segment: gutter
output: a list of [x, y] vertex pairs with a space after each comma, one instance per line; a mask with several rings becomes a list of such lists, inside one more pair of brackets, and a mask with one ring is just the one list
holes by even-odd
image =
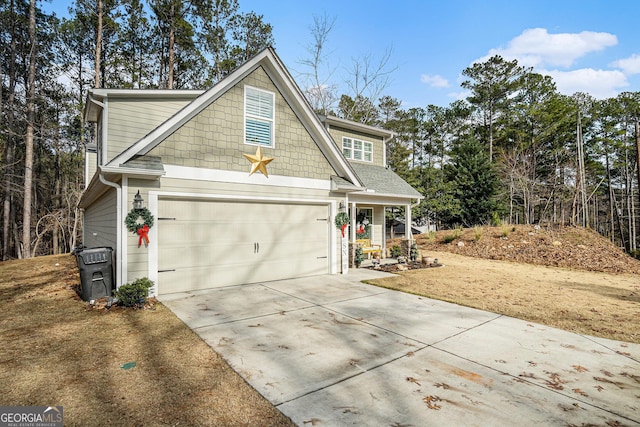
[[98, 175], [99, 181], [108, 186], [116, 189], [117, 212], [116, 213], [116, 247], [115, 252], [116, 256], [115, 265], [116, 290], [124, 283], [121, 276], [122, 270], [122, 246], [123, 245], [122, 238], [122, 226], [123, 222], [122, 213], [122, 190], [121, 186], [111, 181], [106, 180], [102, 171]]

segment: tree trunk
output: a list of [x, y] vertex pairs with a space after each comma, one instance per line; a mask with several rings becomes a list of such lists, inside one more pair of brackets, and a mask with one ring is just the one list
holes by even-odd
[[[9, 62], [8, 67], [9, 72], [8, 77], [9, 81], [7, 99], [6, 129], [9, 130], [6, 143], [4, 159], [5, 163], [4, 172], [3, 229], [3, 249], [2, 260], [9, 260], [11, 248], [11, 236], [15, 230], [14, 214], [12, 209], [13, 201], [12, 179], [14, 167], [14, 149], [15, 145], [14, 128], [15, 109], [16, 77], [16, 65], [17, 43], [15, 34], [16, 30], [15, 20], [11, 20], [11, 27], [10, 31], [11, 37]], [[14, 12], [14, 2], [11, 0], [9, 9], [12, 15]]]
[[[636, 190], [637, 188], [639, 199], [640, 197], [640, 117], [636, 117], [635, 129], [636, 149], [636, 175], [637, 173]], [[630, 221], [633, 221], [635, 231], [635, 223], [636, 219], [634, 214], [633, 218], [630, 218]], [[634, 240], [634, 248], [637, 246]], [[634, 235], [635, 237], [635, 232]]]
[[174, 81], [174, 73], [175, 51], [175, 6], [173, 2], [172, 2], [170, 10], [170, 21], [169, 44], [168, 48], [169, 52], [168, 67], [168, 78], [167, 89], [173, 89]]
[[30, 0], [29, 11], [29, 30], [30, 46], [27, 97], [27, 123], [25, 143], [25, 165], [24, 188], [23, 211], [23, 230], [22, 237], [24, 258], [31, 258], [31, 205], [33, 174], [34, 142], [35, 100], [35, 79], [36, 57], [36, 37], [35, 0]]
[[615, 196], [613, 190], [611, 177], [611, 173], [608, 149], [605, 149], [605, 156], [607, 177], [609, 193], [610, 217], [611, 222], [610, 231], [610, 238], [615, 245], [615, 226], [614, 219], [615, 215], [614, 210], [614, 198]]
[[97, 0], [97, 8], [96, 13], [97, 17], [96, 32], [95, 53], [94, 84], [94, 88], [101, 88], [101, 64], [102, 46], [103, 20], [103, 5], [102, 0]]

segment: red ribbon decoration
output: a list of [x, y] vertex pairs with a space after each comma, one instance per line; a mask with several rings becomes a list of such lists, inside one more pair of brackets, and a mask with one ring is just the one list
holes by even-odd
[[148, 232], [149, 232], [149, 228], [146, 224], [142, 227], [137, 229], [137, 233], [139, 237], [138, 247], [140, 247], [144, 239], [144, 241], [146, 247], [149, 243]]
[[344, 239], [345, 235], [345, 230], [348, 226], [348, 224], [343, 224], [341, 227], [342, 236]]

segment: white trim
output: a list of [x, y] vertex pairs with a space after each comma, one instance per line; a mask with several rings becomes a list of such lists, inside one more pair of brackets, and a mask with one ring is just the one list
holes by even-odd
[[[148, 196], [149, 199], [148, 208], [157, 221], [159, 214], [159, 199], [166, 198], [178, 198], [223, 201], [230, 201], [269, 202], [273, 203], [326, 205], [325, 206], [329, 207], [330, 217], [327, 224], [329, 235], [328, 270], [330, 274], [337, 274], [337, 268], [336, 233], [332, 225], [337, 209], [337, 204], [336, 200], [330, 199], [317, 199], [277, 197], [224, 194], [209, 194], [182, 192], [149, 191]], [[157, 227], [151, 227], [149, 234], [150, 241], [148, 249], [148, 268], [147, 277], [154, 282], [155, 286], [150, 291], [150, 296], [157, 296], [158, 268], [158, 252], [159, 254]]]
[[[124, 284], [128, 282], [128, 235], [129, 231], [126, 227], [121, 227], [122, 239], [121, 249], [122, 255], [122, 259], [127, 261], [127, 262], [123, 262], [121, 268], [120, 267], [121, 284]], [[122, 190], [121, 193], [121, 199], [122, 212], [127, 212], [128, 214], [128, 205], [127, 201], [128, 195], [128, 176], [123, 175], [121, 185]], [[125, 215], [123, 213], [121, 218], [122, 218], [119, 222], [123, 223]]]
[[243, 172], [180, 166], [174, 165], [164, 165], [165, 173], [165, 178], [182, 179], [201, 181], [210, 181], [241, 184], [248, 184], [309, 189], [331, 190], [331, 179], [325, 180], [277, 175], [270, 174], [268, 178], [261, 174], [256, 174], [249, 176], [248, 172]]
[[158, 292], [157, 293], [158, 288], [157, 286], [158, 280], [158, 256], [159, 252], [158, 243], [158, 196], [157, 192], [150, 191], [148, 194], [148, 208], [154, 217], [156, 225], [149, 230], [149, 236], [150, 242], [148, 246], [148, 257], [147, 261], [148, 267], [148, 278], [155, 284], [150, 290], [150, 295], [157, 296]]

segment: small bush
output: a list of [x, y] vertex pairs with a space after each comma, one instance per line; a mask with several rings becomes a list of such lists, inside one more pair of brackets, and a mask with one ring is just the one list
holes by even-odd
[[392, 258], [396, 258], [402, 255], [401, 247], [398, 245], [393, 245], [390, 250], [390, 254]]
[[443, 242], [446, 244], [448, 244], [452, 242], [456, 239], [455, 235], [452, 234], [448, 234], [443, 237]]
[[475, 227], [474, 229], [474, 233], [475, 241], [480, 241], [482, 237], [482, 229], [479, 227]]
[[411, 261], [416, 261], [418, 257], [419, 254], [417, 245], [415, 243], [411, 245], [410, 252], [410, 257]]
[[491, 221], [491, 225], [495, 226], [496, 227], [502, 225], [502, 221], [498, 213], [493, 211]]
[[357, 247], [355, 250], [354, 257], [354, 262], [356, 266], [359, 266], [364, 260], [364, 255], [363, 251], [361, 247]]
[[459, 238], [461, 234], [461, 229], [457, 228], [456, 229], [452, 231], [454, 232], [451, 234], [447, 234], [449, 235], [444, 236], [443, 240], [445, 244], [448, 244]]
[[150, 288], [154, 286], [154, 282], [145, 277], [138, 279], [133, 282], [121, 286], [115, 291], [115, 295], [118, 299], [118, 303], [126, 307], [136, 307], [140, 308], [145, 304]]

